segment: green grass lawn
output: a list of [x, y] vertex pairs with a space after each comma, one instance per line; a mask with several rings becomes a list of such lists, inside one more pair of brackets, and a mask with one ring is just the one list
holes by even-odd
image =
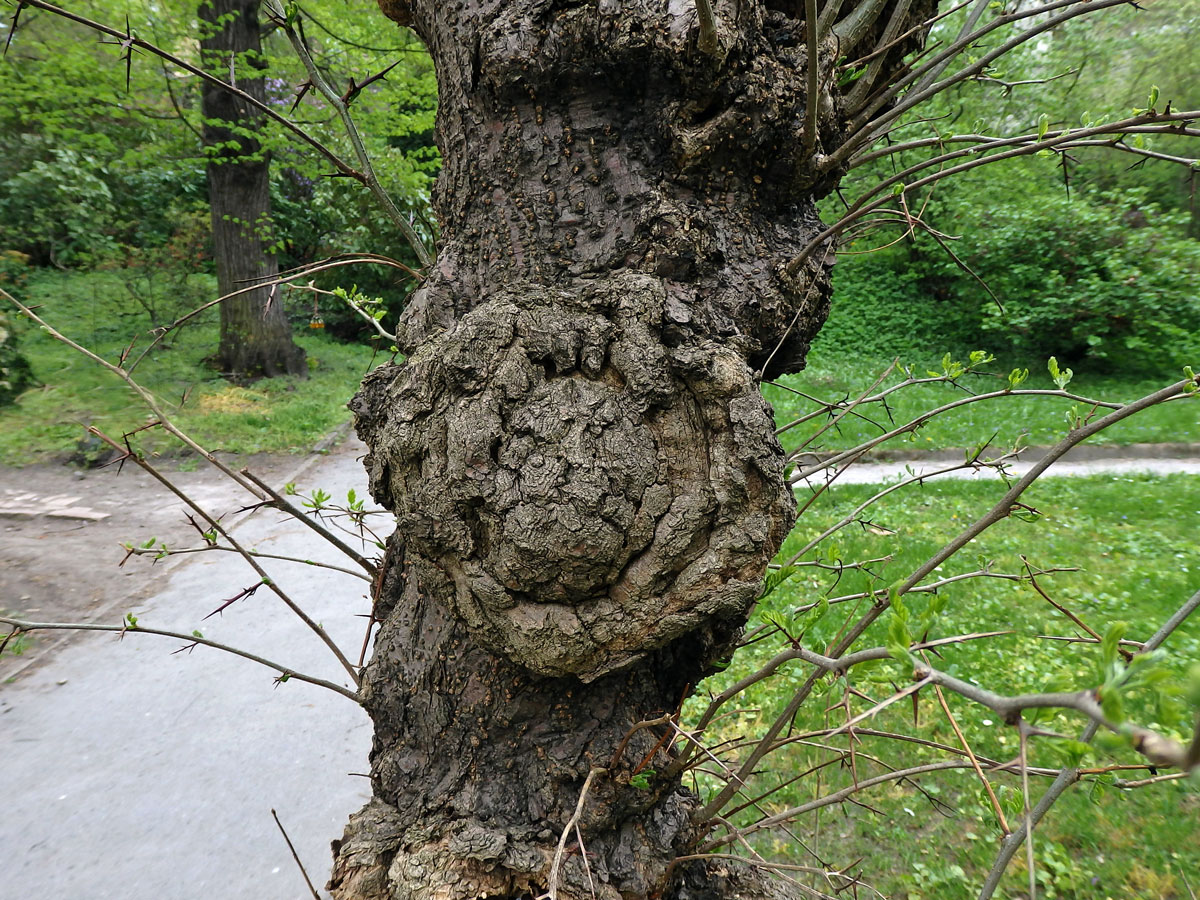
[[[1079, 567], [1038, 580], [1048, 594], [1102, 634], [1114, 620], [1129, 622], [1129, 638], [1147, 638], [1200, 584], [1200, 480], [1192, 477], [1104, 477], [1043, 480], [1025, 496], [1039, 514], [1028, 521], [1011, 518], [992, 528], [935, 574], [938, 579], [991, 565], [994, 572], [1022, 572], [1022, 553], [1035, 568]], [[866, 880], [892, 898], [972, 898], [993, 858], [999, 831], [970, 770], [923, 778], [919, 786], [887, 784], [856, 797], [868, 806], [831, 807], [798, 823], [792, 833], [835, 866], [863, 857]], [[1080, 898], [1186, 898], [1183, 879], [1200, 870], [1200, 784], [1180, 781], [1125, 792], [1093, 781], [1069, 791], [1036, 835], [1040, 896]], [[1027, 584], [976, 578], [941, 589], [947, 605], [931, 626], [930, 637], [989, 630], [1014, 631], [1010, 636], [946, 647], [934, 666], [1002, 693], [1084, 689], [1096, 685], [1099, 652], [1094, 645], [1054, 643], [1038, 635], [1074, 635], [1074, 627]], [[803, 568], [762, 603], [755, 620], [800, 628], [801, 610], [825, 594], [836, 597], [885, 587], [912, 570], [998, 498], [1003, 485], [941, 481], [899, 492], [870, 514], [870, 526], [853, 526], [807, 558], [831, 563], [891, 557], [865, 571]], [[719, 739], [762, 731], [807, 675], [807, 666], [790, 662], [791, 669], [745, 697], [742, 713], [723, 722]], [[922, 691], [916, 714], [907, 700], [862, 726], [954, 745], [957, 741], [932, 692]], [[1016, 757], [1018, 736], [985, 709], [949, 695], [950, 707], [976, 752], [1002, 761]], [[781, 560], [878, 488], [866, 486], [835, 487], [804, 515], [780, 556]], [[856, 747], [856, 771], [861, 779], [884, 771], [872, 756], [898, 768], [947, 758], [939, 752], [882, 738], [864, 738]], [[1127, 708], [1132, 720], [1188, 740], [1193, 720], [1169, 693], [1129, 697]], [[837, 764], [801, 780], [760, 804], [770, 813], [851, 784], [850, 766]], [[756, 794], [837, 754], [798, 742], [773, 757], [750, 790]], [[823, 694], [812, 696], [795, 723], [795, 734], [845, 721], [844, 711], [828, 708], [843, 700], [846, 681], [827, 679]], [[1200, 660], [1200, 620], [1192, 620], [1167, 643], [1170, 685], [1182, 684], [1188, 667]], [[899, 663], [887, 662], [853, 674], [854, 688], [879, 701], [909, 679]], [[805, 636], [805, 645], [821, 650], [865, 604], [836, 604]], [[710, 687], [713, 691], [745, 675], [783, 646], [774, 638], [746, 648]], [[759, 846], [790, 862], [813, 864], [792, 837], [778, 832]], [[1062, 741], [1037, 737], [1031, 752], [1031, 764], [1052, 767], [1063, 763]], [[996, 774], [994, 781], [1012, 817], [1020, 819], [1020, 778]], [[1077, 715], [1043, 715], [1038, 726], [1071, 737], [1083, 724]], [[1097, 750], [1084, 765], [1141, 762], [1129, 747]], [[1026, 897], [1023, 853], [1011, 868], [1006, 897]], [[861, 639], [860, 647], [885, 644], [886, 615]], [[908, 595], [914, 620], [928, 607], [928, 596]], [[853, 699], [855, 714], [870, 707], [866, 700]], [[845, 735], [829, 741], [836, 749], [848, 746]], [[1116, 773], [1131, 778], [1147, 777], [1145, 771]]]
[[[320, 331], [297, 329], [297, 341], [308, 353], [309, 379], [283, 378], [264, 379], [246, 386], [233, 385], [204, 363], [217, 349], [216, 310], [183, 328], [153, 349], [134, 371], [135, 378], [156, 396], [177, 424], [207, 448], [242, 454], [262, 452], [306, 452], [323, 436], [351, 417], [345, 406], [366, 371], [386, 359], [364, 345], [335, 342]], [[83, 428], [90, 423], [116, 437], [147, 422], [148, 408], [117, 376], [36, 328], [26, 325], [20, 344], [41, 385], [25, 392], [15, 405], [0, 409], [0, 464], [22, 465], [70, 454], [85, 435]], [[131, 302], [118, 273], [39, 272], [31, 280], [24, 297], [51, 326], [113, 363], [136, 336], [131, 361], [148, 345], [149, 315]], [[140, 433], [137, 446], [148, 452], [178, 453], [178, 446], [159, 429]], [[202, 299], [216, 292], [211, 276], [191, 276], [189, 292]]]
[[[996, 432], [994, 446], [1011, 445], [1020, 438], [1024, 445], [1051, 445], [1061, 438], [1069, 428], [1068, 411], [1072, 409], [1086, 417], [1092, 406], [1051, 397], [1008, 396], [993, 400], [970, 403], [933, 419], [914, 433], [892, 439], [884, 447], [905, 452], [970, 447]], [[839, 450], [852, 447], [905, 423], [927, 411], [973, 394], [1003, 390], [1008, 373], [1017, 365], [1030, 370], [1030, 377], [1020, 388], [1055, 390], [1044, 361], [996, 361], [982, 368], [1002, 376], [967, 375], [957, 384], [912, 385], [889, 396], [887, 410], [881, 404], [857, 409], [862, 415], [846, 416], [835, 429], [827, 430], [808, 449]], [[813, 355], [806, 371], [780, 379], [777, 385], [764, 385], [764, 394], [775, 407], [778, 426], [784, 427], [798, 417], [820, 407], [794, 391], [828, 402], [858, 398], [891, 361], [853, 361]], [[1094, 437], [1090, 442], [1117, 444], [1200, 441], [1200, 403], [1176, 401], [1145, 410]], [[1183, 378], [1182, 369], [1155, 377], [1076, 374], [1066, 390], [1093, 399], [1124, 404]], [[828, 419], [820, 417], [783, 433], [780, 440], [791, 451], [809, 438]], [[941, 368], [941, 353], [934, 358], [913, 357], [900, 362], [911, 367], [918, 378]], [[893, 374], [880, 387], [887, 387], [904, 379], [902, 374]]]

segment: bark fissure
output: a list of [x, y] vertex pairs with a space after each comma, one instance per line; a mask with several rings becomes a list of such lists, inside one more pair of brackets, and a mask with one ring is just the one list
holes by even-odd
[[794, 502], [758, 376], [799, 369], [828, 308], [828, 260], [813, 258], [789, 275], [786, 265], [822, 228], [814, 202], [837, 183], [815, 160], [841, 133], [832, 76], [834, 42], [820, 47], [816, 139], [803, 147], [808, 72], [802, 15], [749, 2], [715, 3], [716, 51], [698, 52], [698, 20], [692, 0], [579, 3], [382, 0], [384, 12], [417, 30], [430, 49], [440, 82], [438, 137], [445, 164], [433, 197], [444, 241], [429, 277], [414, 296], [396, 332], [407, 362], [372, 374], [353, 403], [374, 496], [397, 515], [395, 562], [382, 583], [375, 653], [364, 674], [363, 700], [375, 723], [371, 804], [353, 818], [339, 847], [331, 888], [339, 899], [533, 897], [546, 891], [552, 859], [588, 776], [597, 767], [579, 824], [585, 846], [566, 854], [558, 882], [561, 898], [767, 897], [773, 890], [751, 873], [695, 862], [673, 866], [701, 834], [695, 799], [673, 779], [629, 784], [636, 765], [662, 772], [670, 764], [669, 740], [637, 723], [671, 714], [736, 638], [769, 562], [793, 523]]

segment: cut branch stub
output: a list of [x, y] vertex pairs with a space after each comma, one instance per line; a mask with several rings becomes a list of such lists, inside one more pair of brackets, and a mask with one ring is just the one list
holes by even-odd
[[519, 296], [502, 291], [418, 351], [404, 366], [384, 369], [371, 377], [354, 404], [360, 432], [372, 450], [368, 462], [374, 496], [394, 511], [425, 589], [441, 595], [485, 646], [539, 674], [596, 679], [697, 628], [741, 617], [758, 593], [762, 571], [791, 526], [794, 503], [783, 476], [783, 457], [772, 435], [772, 418], [743, 359], [717, 343], [665, 347], [652, 326], [662, 321], [667, 296], [659, 280], [627, 274], [571, 296], [525, 288]]

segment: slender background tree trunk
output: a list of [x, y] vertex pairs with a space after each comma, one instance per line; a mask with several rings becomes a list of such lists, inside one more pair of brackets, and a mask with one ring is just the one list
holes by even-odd
[[[632, 0], [578, 3], [382, 0], [385, 13], [417, 30], [434, 56], [440, 91], [438, 136], [445, 163], [434, 196], [444, 241], [433, 271], [408, 308], [398, 333], [408, 362], [373, 373], [353, 403], [375, 497], [398, 515], [375, 613], [382, 623], [364, 680], [365, 703], [375, 722], [371, 801], [338, 841], [331, 889], [340, 900], [538, 896], [557, 878], [558, 898], [767, 897], [778, 889], [746, 869], [674, 859], [691, 851], [706, 831], [695, 799], [669, 770], [674, 731], [660, 719], [675, 712], [715, 660], [728, 653], [760, 588], [763, 572], [793, 523], [794, 502], [757, 375], [798, 370], [828, 310], [830, 261], [823, 250], [788, 267], [821, 227], [814, 201], [835, 186], [836, 174], [820, 176], [815, 162], [839, 133], [832, 39], [821, 48], [816, 129], [805, 141], [807, 51], [796, 11], [748, 1], [717, 3], [717, 48], [703, 53], [693, 3]], [[578, 804], [578, 830], [567, 833], [560, 867], [554, 857]]]
[[[210, 155], [207, 167], [214, 251], [221, 296], [278, 275], [277, 259], [269, 250], [272, 235], [268, 154], [256, 136], [261, 116], [230, 94], [208, 83], [203, 86], [204, 139]], [[221, 302], [220, 341], [217, 357], [222, 370], [240, 378], [285, 375], [307, 376], [305, 353], [292, 340], [291, 330], [276, 288], [264, 287]], [[264, 98], [264, 82], [258, 67], [260, 56], [258, 0], [202, 0], [198, 13], [204, 32], [201, 47], [206, 68], [260, 100]]]

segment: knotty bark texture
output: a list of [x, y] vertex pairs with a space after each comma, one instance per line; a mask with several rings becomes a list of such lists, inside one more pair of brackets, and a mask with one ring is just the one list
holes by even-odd
[[[433, 54], [440, 90], [438, 137], [445, 164], [433, 196], [444, 242], [397, 330], [407, 362], [373, 373], [352, 403], [375, 498], [397, 514], [375, 615], [382, 623], [364, 679], [364, 701], [375, 722], [371, 803], [352, 818], [337, 852], [330, 888], [339, 900], [534, 897], [547, 893], [556, 849], [590, 771], [598, 768], [557, 872], [559, 898], [693, 898], [790, 896], [785, 888], [748, 871], [716, 863], [677, 863], [704, 831], [694, 798], [677, 782], [653, 776], [670, 766], [671, 726], [634, 727], [675, 711], [716, 659], [728, 653], [760, 588], [763, 572], [793, 523], [794, 503], [757, 376], [798, 370], [828, 310], [830, 256], [822, 249], [788, 272], [787, 265], [822, 228], [814, 202], [835, 186], [837, 173], [819, 174], [815, 160], [841, 136], [833, 64], [859, 48], [822, 43], [815, 140], [804, 141], [807, 64], [801, 3], [718, 2], [717, 52], [701, 53], [692, 0], [451, 0], [380, 0], [389, 17], [416, 30]], [[881, 26], [868, 30], [860, 46], [873, 47]]]

